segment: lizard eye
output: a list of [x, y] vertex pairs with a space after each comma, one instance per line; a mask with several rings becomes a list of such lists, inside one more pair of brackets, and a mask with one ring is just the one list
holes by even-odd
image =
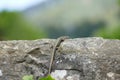
[[63, 42], [65, 40], [63, 39], [60, 41]]

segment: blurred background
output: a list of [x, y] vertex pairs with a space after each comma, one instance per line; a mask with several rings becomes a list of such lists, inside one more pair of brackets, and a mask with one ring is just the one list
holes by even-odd
[[26, 40], [24, 39], [30, 40], [44, 38], [55, 38], [66, 35], [72, 37], [70, 38], [83, 37], [100, 37], [112, 39], [120, 39], [120, 0], [0, 0], [0, 40]]

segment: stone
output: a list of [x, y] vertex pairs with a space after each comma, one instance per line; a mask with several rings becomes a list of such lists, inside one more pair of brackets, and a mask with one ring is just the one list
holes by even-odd
[[[98, 37], [89, 37], [87, 38], [80, 38], [68, 39], [61, 43], [61, 44], [58, 51], [56, 52], [55, 59], [53, 63], [51, 76], [53, 77], [57, 80], [120, 80], [120, 40], [114, 39], [105, 39]], [[40, 39], [38, 40], [22, 40], [4, 41], [0, 41], [0, 80], [22, 80], [22, 77], [26, 75], [32, 75], [34, 76], [34, 80], [39, 80], [37, 79], [47, 75], [50, 61], [53, 47], [54, 47], [56, 40], [57, 39]]]

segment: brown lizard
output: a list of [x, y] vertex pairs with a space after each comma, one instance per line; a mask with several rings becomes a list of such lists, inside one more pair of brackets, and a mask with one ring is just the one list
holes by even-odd
[[70, 38], [67, 36], [63, 36], [58, 38], [56, 43], [54, 47], [53, 48], [53, 49], [50, 62], [49, 68], [48, 75], [50, 75], [52, 68], [53, 63], [55, 56], [56, 52], [58, 49], [60, 45], [64, 40]]

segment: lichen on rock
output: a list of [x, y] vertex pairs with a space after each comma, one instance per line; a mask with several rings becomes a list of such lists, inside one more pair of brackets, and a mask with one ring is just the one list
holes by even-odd
[[[120, 80], [120, 40], [115, 40], [105, 39], [97, 37], [89, 37], [87, 38], [82, 38], [68, 39], [61, 43], [60, 48], [60, 50], [56, 52], [55, 59], [52, 67], [52, 71], [51, 75], [57, 80]], [[0, 80], [21, 80], [23, 76], [28, 75], [33, 75], [35, 80], [37, 80], [37, 79], [45, 76], [48, 72], [49, 65], [53, 48], [56, 41], [56, 39], [41, 39], [39, 40], [21, 40], [15, 41], [17, 40], [9, 41], [1, 41], [0, 44]]]

